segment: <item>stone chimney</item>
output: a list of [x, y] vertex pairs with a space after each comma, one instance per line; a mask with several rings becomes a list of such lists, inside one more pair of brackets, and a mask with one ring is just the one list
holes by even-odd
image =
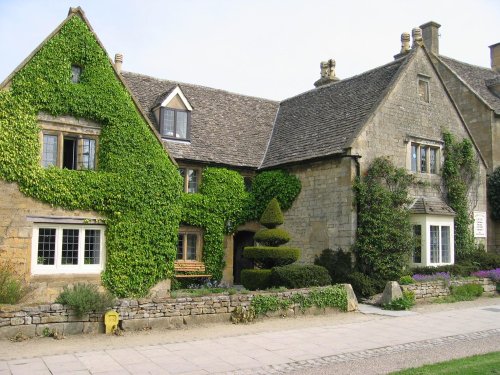
[[401, 35], [401, 49], [399, 54], [394, 55], [394, 59], [398, 59], [406, 55], [410, 50], [410, 34], [407, 32], [403, 32]]
[[423, 42], [428, 51], [432, 52], [433, 54], [438, 55], [439, 53], [439, 29], [441, 25], [433, 21], [430, 21], [420, 26], [422, 32]]
[[339, 79], [340, 78], [336, 77], [335, 69], [336, 63], [334, 59], [329, 59], [331, 60], [321, 62], [320, 65], [320, 75], [321, 75], [320, 79], [315, 82], [314, 85], [315, 87], [319, 87], [332, 82], [338, 81]]
[[489, 46], [490, 50], [491, 64], [491, 69], [497, 72], [498, 73], [500, 73], [500, 42]]
[[420, 47], [423, 43], [422, 34], [422, 29], [421, 29], [417, 27], [412, 29], [412, 37], [413, 41], [412, 48], [414, 48], [418, 45], [420, 45]]
[[123, 59], [123, 55], [119, 53], [116, 53], [114, 62], [116, 71], [120, 74], [121, 74]]

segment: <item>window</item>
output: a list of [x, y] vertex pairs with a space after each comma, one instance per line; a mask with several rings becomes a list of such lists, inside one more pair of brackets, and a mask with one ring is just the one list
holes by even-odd
[[434, 266], [454, 263], [454, 217], [451, 215], [447, 216], [443, 215], [413, 215], [411, 220], [412, 222], [414, 243], [413, 252], [411, 260], [412, 264], [420, 266]]
[[183, 178], [184, 184], [184, 192], [189, 193], [197, 193], [199, 188], [199, 182], [201, 173], [199, 169], [195, 169], [191, 168], [182, 167], [178, 169], [180, 173]]
[[450, 226], [446, 226], [430, 225], [430, 263], [450, 263]]
[[190, 118], [190, 112], [184, 110], [180, 110], [168, 108], [161, 108], [160, 113], [160, 122], [161, 134], [163, 137], [184, 139], [188, 139]]
[[95, 138], [87, 138], [77, 134], [68, 134], [61, 132], [52, 132], [48, 133], [43, 133], [42, 158], [42, 167], [56, 166], [62, 168], [75, 170], [88, 169], [93, 170], [96, 166], [96, 144], [97, 142]]
[[81, 67], [76, 65], [72, 65], [71, 70], [71, 82], [74, 83], [79, 83], [82, 71], [82, 69]]
[[35, 227], [33, 232], [32, 263], [32, 274], [39, 274], [66, 273], [99, 273], [103, 270], [104, 252], [103, 248], [104, 242], [104, 228], [96, 226], [82, 226], [60, 225], [40, 224]]
[[429, 103], [429, 81], [427, 80], [422, 79], [418, 79], [418, 95], [421, 101], [422, 100], [424, 102]]
[[440, 148], [436, 146], [433, 146], [415, 143], [412, 142], [410, 148], [410, 165], [411, 171], [415, 172], [437, 174], [439, 171], [439, 154]]
[[188, 228], [184, 227], [179, 229], [177, 253], [176, 260], [183, 261], [201, 261], [202, 237], [202, 233], [200, 229], [194, 228]]

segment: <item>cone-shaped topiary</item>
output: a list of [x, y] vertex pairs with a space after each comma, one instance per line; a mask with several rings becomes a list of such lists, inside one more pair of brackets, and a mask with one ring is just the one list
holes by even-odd
[[298, 260], [300, 256], [300, 249], [280, 246], [289, 242], [290, 236], [286, 230], [275, 227], [283, 223], [283, 215], [277, 200], [274, 197], [269, 203], [261, 218], [260, 223], [267, 228], [257, 232], [254, 238], [261, 246], [244, 247], [243, 256], [250, 259], [253, 259], [257, 269], [250, 269], [242, 270], [241, 277], [241, 281], [245, 288], [252, 290], [269, 288], [271, 280], [271, 272], [270, 268], [277, 266], [282, 266], [290, 264]]
[[279, 203], [275, 197], [269, 203], [267, 207], [263, 213], [260, 219], [260, 223], [267, 228], [270, 229], [276, 228], [279, 225], [283, 224], [284, 219]]

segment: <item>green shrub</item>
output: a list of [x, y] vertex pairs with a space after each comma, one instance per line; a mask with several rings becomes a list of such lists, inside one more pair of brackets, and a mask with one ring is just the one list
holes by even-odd
[[411, 276], [407, 275], [400, 277], [399, 284], [402, 285], [406, 285], [413, 284], [415, 282]]
[[254, 236], [254, 240], [267, 246], [279, 246], [284, 244], [290, 241], [290, 235], [286, 230], [279, 228], [267, 229], [267, 228], [258, 231]]
[[394, 299], [394, 300], [389, 303], [382, 306], [383, 309], [388, 310], [408, 310], [415, 305], [415, 296], [413, 292], [411, 291], [403, 291], [403, 297]]
[[78, 317], [81, 317], [85, 314], [92, 312], [92, 311], [100, 313], [114, 305], [115, 299], [109, 292], [99, 293], [97, 286], [93, 284], [77, 284], [72, 288], [64, 287], [60, 295], [57, 297], [56, 302], [62, 304], [70, 306]]
[[262, 290], [266, 289], [271, 286], [271, 269], [243, 269], [241, 272], [241, 282], [244, 287], [249, 290]]
[[270, 229], [274, 228], [279, 225], [283, 224], [284, 219], [279, 203], [275, 197], [269, 203], [262, 215], [260, 219], [260, 223], [266, 227]]
[[495, 221], [500, 221], [500, 167], [497, 167], [492, 174], [488, 177], [487, 186], [487, 190], [488, 202], [491, 208], [491, 216]]
[[358, 298], [362, 297], [366, 298], [376, 294], [382, 292], [385, 286], [385, 282], [382, 280], [371, 278], [371, 277], [360, 272], [353, 272], [348, 276], [348, 280], [352, 287], [355, 293]]
[[26, 293], [27, 289], [23, 280], [15, 275], [13, 268], [11, 264], [7, 262], [2, 262], [0, 265], [0, 303], [9, 304], [14, 304], [18, 302]]
[[348, 252], [344, 252], [340, 247], [336, 252], [331, 249], [324, 249], [319, 257], [317, 255], [315, 258], [314, 264], [325, 267], [328, 271], [332, 280], [332, 283], [344, 283], [348, 281], [348, 275], [352, 273], [352, 268], [351, 254]]
[[464, 284], [466, 285], [454, 286], [450, 286], [451, 293], [451, 297], [456, 301], [468, 301], [473, 300], [479, 297], [483, 294], [483, 287], [478, 284]]
[[291, 307], [293, 302], [289, 299], [283, 299], [279, 297], [270, 295], [257, 295], [253, 297], [251, 303], [251, 307], [253, 307], [256, 315], [263, 315], [269, 312], [274, 312], [280, 310], [286, 310]]
[[276, 266], [281, 266], [293, 263], [299, 259], [300, 255], [300, 249], [295, 248], [283, 247], [278, 247], [259, 246], [255, 247], [245, 247], [243, 251], [243, 255], [245, 258], [252, 259], [261, 263], [263, 268], [270, 268]]
[[271, 284], [275, 286], [283, 286], [289, 288], [302, 288], [314, 286], [325, 286], [331, 284], [331, 279], [327, 269], [321, 266], [313, 265], [301, 265], [292, 264], [284, 266], [272, 268], [271, 279]]

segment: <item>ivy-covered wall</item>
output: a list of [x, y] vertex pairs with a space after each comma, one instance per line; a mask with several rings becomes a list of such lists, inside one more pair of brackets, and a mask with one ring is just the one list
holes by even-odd
[[[145, 294], [152, 285], [169, 275], [173, 267], [171, 260], [175, 257], [176, 235], [181, 213], [181, 178], [163, 148], [137, 110], [126, 89], [116, 77], [108, 57], [81, 18], [73, 15], [62, 27], [13, 78], [10, 89], [0, 92], [0, 177], [5, 180], [17, 182], [22, 193], [44, 202], [71, 210], [77, 209], [98, 211], [106, 216], [106, 267], [102, 278], [105, 285], [119, 296]], [[43, 169], [40, 165], [40, 147], [37, 117], [38, 112], [46, 112], [54, 116], [67, 115], [92, 120], [102, 125], [98, 154], [98, 171], [81, 171], [53, 168]], [[71, 66], [76, 64], [83, 68], [80, 83], [71, 84]]]
[[[143, 296], [157, 282], [172, 275], [177, 243], [177, 231], [181, 223], [202, 228], [204, 232], [203, 259], [209, 272], [217, 279], [221, 279], [224, 266], [224, 234], [233, 232], [239, 224], [259, 217], [262, 209], [276, 195], [283, 206], [289, 207], [300, 191], [300, 182], [294, 177], [279, 171], [264, 172], [255, 178], [254, 191], [246, 192], [242, 177], [235, 171], [219, 168], [206, 168], [203, 172], [203, 183], [199, 194], [182, 194], [182, 179], [162, 146], [136, 108], [127, 90], [117, 78], [108, 58], [84, 20], [73, 14], [61, 28], [12, 79], [10, 88], [0, 92], [0, 178], [17, 184], [25, 195], [55, 206], [71, 210], [87, 210], [99, 212], [106, 217], [106, 264], [102, 278], [104, 285], [118, 296]], [[40, 129], [36, 118], [41, 111], [53, 116], [68, 115], [94, 121], [102, 125], [97, 158], [98, 165], [97, 171], [81, 171], [53, 168], [43, 169], [40, 164]], [[75, 84], [70, 81], [72, 64], [83, 67], [80, 82]]]

